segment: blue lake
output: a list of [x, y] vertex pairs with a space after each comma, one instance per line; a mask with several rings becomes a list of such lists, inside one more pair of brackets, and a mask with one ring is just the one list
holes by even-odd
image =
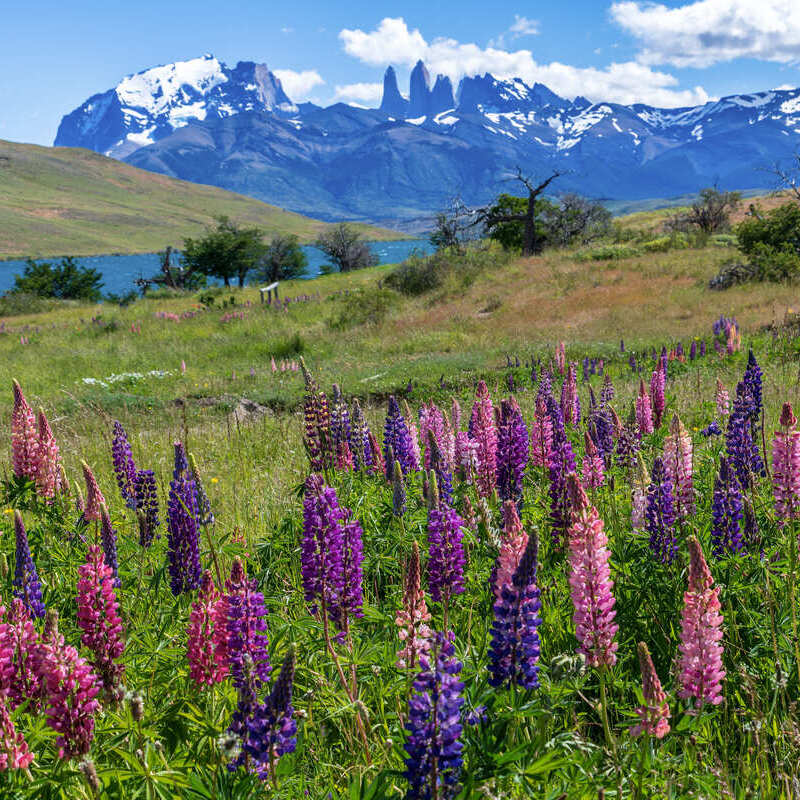
[[[78, 264], [96, 269], [102, 274], [104, 282], [103, 293], [123, 294], [135, 288], [133, 281], [140, 277], [151, 277], [159, 272], [159, 255], [154, 253], [131, 255], [113, 255], [82, 257], [76, 259]], [[416, 250], [424, 254], [430, 253], [433, 249], [427, 240], [422, 239], [382, 242], [369, 242], [370, 248], [377, 255], [380, 264], [399, 263]], [[0, 261], [0, 294], [13, 287], [15, 274], [22, 274], [25, 266], [25, 261]], [[308, 259], [308, 278], [319, 275], [322, 266], [331, 262], [321, 250], [311, 246], [304, 246], [303, 249]], [[49, 258], [41, 260], [55, 262], [59, 259]]]

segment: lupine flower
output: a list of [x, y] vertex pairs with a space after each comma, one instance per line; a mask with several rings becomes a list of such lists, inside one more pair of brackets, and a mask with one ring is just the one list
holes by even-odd
[[706, 344], [705, 340], [701, 340], [700, 345], [700, 356], [703, 357], [706, 355]]
[[188, 454], [189, 467], [191, 479], [194, 481], [198, 514], [197, 519], [198, 523], [205, 526], [213, 524], [215, 519], [207, 493], [204, 486], [193, 454]]
[[555, 361], [556, 367], [561, 375], [564, 375], [566, 367], [565, 344], [563, 341], [559, 341], [555, 348]]
[[564, 418], [567, 425], [576, 425], [580, 422], [580, 417], [578, 405], [577, 382], [576, 367], [575, 363], [571, 362], [568, 369], [567, 375], [562, 385], [561, 400], [561, 407]]
[[548, 455], [552, 449], [553, 437], [552, 421], [548, 413], [545, 397], [540, 393], [537, 397], [535, 415], [531, 430], [530, 442], [531, 446], [531, 461], [535, 466], [544, 467], [548, 465]]
[[496, 462], [497, 434], [492, 404], [486, 381], [480, 380], [476, 390], [476, 397], [473, 407], [469, 425], [469, 431], [470, 437], [476, 444], [477, 471], [476, 480], [479, 496], [488, 497], [494, 492], [496, 477]]
[[[399, 405], [395, 397], [390, 396], [384, 431], [384, 441], [383, 450], [387, 481], [391, 481], [394, 462], [395, 459], [399, 461], [404, 475], [419, 468], [419, 463], [415, 456], [411, 435], [406, 421], [400, 412]], [[391, 457], [389, 453], [390, 447], [392, 452]]]
[[743, 488], [749, 488], [752, 484], [754, 475], [762, 470], [762, 466], [757, 445], [753, 437], [753, 428], [750, 421], [754, 402], [747, 386], [742, 380], [737, 386], [736, 395], [726, 431], [726, 449], [732, 465]]
[[353, 465], [356, 470], [368, 469], [373, 466], [372, 451], [370, 444], [370, 431], [357, 398], [354, 398], [351, 419], [351, 432]]
[[28, 746], [23, 734], [17, 731], [11, 718], [5, 695], [0, 694], [0, 771], [5, 771], [11, 769], [27, 769], [34, 760], [34, 754], [29, 751]]
[[573, 520], [569, 534], [569, 555], [570, 573], [569, 580], [574, 610], [573, 619], [579, 644], [578, 651], [584, 654], [590, 667], [613, 666], [616, 662], [616, 652], [618, 644], [613, 640], [619, 628], [614, 622], [616, 612], [614, 608], [613, 583], [610, 577], [609, 552], [603, 522], [595, 508], [591, 505], [575, 474], [569, 474], [568, 479], [568, 488], [573, 515]]
[[762, 371], [756, 360], [752, 349], [749, 349], [748, 362], [743, 378], [744, 383], [748, 388], [753, 401], [753, 406], [751, 414], [751, 419], [754, 424], [758, 422], [763, 408], [762, 397]]
[[632, 513], [631, 517], [632, 527], [634, 531], [639, 532], [644, 529], [646, 521], [646, 512], [648, 493], [648, 488], [650, 484], [650, 478], [646, 466], [640, 453], [637, 453], [634, 471], [632, 477]]
[[334, 444], [335, 452], [335, 464], [337, 469], [341, 471], [351, 471], [355, 468], [352, 454], [349, 443], [346, 439], [340, 439]]
[[409, 784], [405, 800], [425, 800], [435, 796], [442, 800], [450, 800], [458, 793], [460, 773], [463, 762], [460, 738], [462, 731], [461, 716], [463, 684], [457, 679], [463, 665], [455, 659], [452, 633], [437, 635], [433, 652], [420, 657], [422, 669], [413, 684], [414, 692], [409, 704], [409, 714], [405, 727], [409, 734], [405, 746], [407, 755], [405, 776]]
[[694, 361], [697, 356], [697, 340], [693, 339], [690, 346], [690, 350], [689, 355], [690, 361]]
[[345, 442], [350, 446], [352, 431], [349, 411], [345, 402], [338, 384], [333, 384], [333, 397], [331, 402], [330, 415], [330, 432], [334, 448], [341, 443]]
[[443, 455], [438, 443], [430, 430], [428, 433], [429, 444], [427, 451], [430, 455], [431, 468], [436, 476], [440, 501], [448, 505], [453, 505], [453, 488], [452, 475], [448, 463]]
[[118, 612], [118, 604], [114, 591], [112, 570], [103, 562], [103, 555], [99, 547], [91, 545], [88, 550], [86, 562], [79, 568], [79, 578], [77, 586], [77, 624], [84, 632], [81, 639], [82, 644], [93, 652], [92, 663], [107, 690], [117, 687], [125, 668], [117, 662], [124, 650], [122, 622]]
[[39, 438], [34, 413], [25, 398], [19, 383], [14, 379], [13, 384], [14, 403], [11, 420], [12, 466], [15, 477], [23, 479], [35, 480], [37, 467], [39, 462]]
[[404, 400], [405, 418], [407, 422], [411, 446], [411, 451], [413, 460], [416, 465], [415, 469], [419, 469], [422, 462], [422, 456], [420, 448], [420, 440], [419, 431], [408, 404], [407, 400]]
[[677, 518], [684, 521], [695, 512], [695, 502], [693, 480], [693, 448], [690, 435], [676, 412], [672, 419], [669, 435], [665, 438], [664, 451], [664, 464], [667, 474], [672, 482], [675, 501], [675, 509]]
[[38, 434], [38, 461], [35, 478], [38, 492], [43, 498], [52, 498], [62, 487], [61, 473], [63, 468], [61, 463], [59, 448], [56, 441], [44, 411], [40, 408], [37, 416]]
[[529, 444], [528, 431], [516, 401], [511, 399], [502, 401], [498, 420], [496, 454], [496, 481], [499, 495], [502, 501], [511, 500], [521, 506], [524, 474], [528, 462]]
[[711, 537], [714, 555], [719, 558], [727, 552], [735, 554], [740, 552], [743, 548], [740, 521], [742, 517], [742, 495], [740, 486], [737, 478], [727, 459], [723, 455], [720, 460], [719, 471], [715, 480], [712, 504], [712, 520]]
[[277, 761], [282, 755], [293, 752], [296, 747], [296, 724], [292, 702], [292, 697], [296, 659], [295, 645], [290, 645], [272, 689], [266, 700], [253, 709], [251, 719], [247, 722], [249, 735], [243, 748], [251, 760], [250, 769], [259, 774], [261, 778], [274, 780]]
[[158, 516], [158, 500], [155, 476], [152, 470], [138, 470], [136, 476], [134, 487], [137, 518], [139, 530], [139, 542], [142, 547], [149, 547], [153, 540], [157, 528], [160, 524]]
[[304, 413], [304, 444], [309, 458], [311, 469], [316, 472], [331, 464], [330, 431], [330, 415], [326, 397], [319, 389], [301, 356], [300, 363], [305, 383], [305, 391], [303, 403]]
[[135, 484], [137, 471], [128, 437], [120, 422], [115, 421], [113, 427], [112, 452], [112, 459], [115, 476], [123, 499], [127, 506], [131, 508], [136, 508]]
[[[220, 602], [221, 598], [209, 571], [205, 570], [202, 576], [197, 598], [193, 601], [187, 633], [187, 658], [190, 668], [190, 676], [198, 687], [210, 686], [223, 680], [228, 673], [227, 634], [227, 606]], [[225, 652], [220, 652], [221, 647]]]
[[772, 450], [772, 478], [776, 515], [781, 525], [796, 518], [800, 513], [800, 432], [795, 429], [796, 420], [789, 403], [784, 403], [781, 419], [781, 429], [774, 434]]
[[473, 531], [477, 531], [477, 521], [472, 503], [468, 495], [465, 494], [463, 498], [462, 514], [466, 528]]
[[725, 676], [722, 660], [723, 648], [721, 642], [723, 637], [721, 608], [718, 596], [719, 588], [713, 586], [713, 580], [698, 539], [693, 535], [688, 541], [690, 556], [688, 589], [684, 596], [679, 663], [679, 697], [684, 699], [693, 698], [697, 709], [705, 703], [717, 705], [723, 701], [721, 683]]
[[99, 487], [91, 469], [85, 461], [82, 461], [82, 467], [86, 488], [86, 502], [83, 514], [84, 519], [88, 522], [100, 520], [100, 506], [105, 503], [104, 497]]
[[541, 624], [539, 590], [535, 583], [538, 557], [538, 539], [534, 533], [527, 541], [526, 548], [509, 584], [503, 585], [500, 598], [494, 604], [494, 618], [489, 656], [490, 685], [497, 687], [509, 682], [513, 685], [519, 685], [526, 689], [538, 688], [538, 661], [540, 653], [540, 644], [537, 628]]
[[617, 440], [616, 449], [615, 461], [617, 465], [624, 469], [629, 469], [633, 466], [636, 456], [640, 449], [641, 433], [636, 417], [634, 409], [632, 405], [628, 421], [623, 425]]
[[420, 438], [425, 447], [424, 466], [426, 470], [431, 469], [431, 451], [429, 440], [432, 436], [449, 466], [453, 467], [454, 447], [454, 441], [450, 426], [445, 414], [434, 403], [424, 404], [420, 410], [419, 418], [420, 422], [419, 426]]
[[665, 362], [663, 362], [652, 374], [650, 386], [650, 402], [652, 410], [654, 429], [659, 429], [662, 423], [665, 407], [665, 395], [664, 397], [666, 371]]
[[614, 416], [610, 407], [601, 403], [592, 406], [587, 423], [587, 429], [595, 444], [599, 453], [605, 464], [610, 466], [611, 457], [614, 451]]
[[32, 709], [38, 708], [43, 677], [37, 667], [38, 651], [38, 636], [33, 624], [29, 610], [19, 598], [14, 598], [11, 610], [3, 635], [0, 639], [3, 652], [2, 687], [7, 694], [12, 706], [16, 707], [24, 702], [29, 701]]
[[175, 442], [175, 467], [170, 485], [168, 509], [168, 564], [172, 594], [176, 596], [185, 591], [193, 590], [199, 586], [201, 575], [199, 551], [199, 540], [197, 498], [195, 482], [191, 479], [183, 443]]
[[398, 636], [402, 646], [397, 655], [396, 666], [400, 669], [416, 669], [419, 665], [419, 657], [429, 652], [433, 634], [428, 625], [432, 617], [427, 609], [424, 592], [421, 586], [421, 572], [419, 548], [415, 540], [409, 561], [406, 566], [403, 584], [403, 607], [397, 611], [395, 622], [399, 629]]
[[369, 468], [370, 474], [385, 474], [385, 465], [380, 447], [378, 445], [377, 440], [373, 432], [369, 430], [368, 436], [372, 463]]
[[716, 381], [715, 406], [716, 416], [720, 418], [726, 417], [730, 412], [730, 404], [729, 395], [727, 391], [719, 378], [717, 378]]
[[452, 429], [454, 433], [460, 431], [462, 413], [460, 405], [456, 397], [451, 398], [451, 415]]
[[477, 443], [470, 438], [468, 432], [459, 431], [456, 435], [455, 440], [455, 465], [464, 479], [470, 482], [477, 469]]
[[672, 482], [668, 475], [663, 460], [657, 456], [652, 467], [651, 482], [647, 494], [645, 531], [650, 534], [650, 547], [656, 557], [663, 562], [671, 563], [677, 553], [677, 542], [675, 536], [675, 505]]
[[553, 424], [553, 440], [552, 449], [548, 457], [549, 479], [551, 535], [554, 543], [559, 545], [565, 541], [570, 524], [570, 515], [567, 476], [575, 471], [575, 460], [571, 445], [565, 434], [560, 408], [551, 398], [549, 405], [550, 417]]
[[100, 681], [86, 661], [80, 656], [75, 648], [66, 644], [62, 635], [58, 632], [55, 611], [51, 609], [39, 653], [39, 668], [45, 695], [45, 712], [48, 726], [58, 733], [57, 742], [59, 758], [70, 759], [85, 755], [89, 750], [94, 734], [94, 714], [99, 707], [96, 697], [100, 690]]
[[643, 435], [653, 433], [654, 429], [653, 422], [653, 414], [649, 395], [645, 387], [643, 380], [640, 380], [640, 386], [639, 393], [636, 399], [636, 417], [640, 430]]
[[20, 512], [16, 510], [14, 515], [15, 527], [16, 549], [15, 574], [13, 582], [14, 586], [14, 595], [20, 599], [33, 616], [40, 618], [45, 615], [45, 607], [42, 600], [42, 593], [40, 580], [34, 563], [31, 554], [27, 535]]
[[104, 562], [111, 571], [113, 587], [118, 588], [122, 585], [118, 575], [117, 538], [116, 531], [114, 530], [106, 505], [101, 505], [101, 540], [104, 556]]
[[707, 438], [714, 435], [721, 435], [722, 431], [717, 421], [713, 419], [706, 428], [701, 429], [700, 433], [703, 437]]
[[582, 464], [582, 480], [584, 485], [591, 489], [597, 488], [603, 484], [605, 479], [603, 459], [599, 455], [596, 445], [587, 430], [584, 435], [585, 443], [585, 449]]
[[641, 721], [631, 728], [631, 735], [638, 738], [642, 733], [661, 739], [670, 731], [669, 721], [670, 713], [667, 698], [655, 669], [647, 645], [641, 641], [638, 646], [638, 653], [642, 679], [642, 687], [644, 699], [644, 705], [635, 710]]
[[393, 512], [395, 516], [402, 517], [406, 510], [406, 498], [407, 496], [401, 468], [399, 462], [395, 460], [393, 475], [393, 491], [392, 495], [393, 503]]
[[499, 551], [494, 572], [493, 588], [496, 600], [501, 600], [503, 588], [511, 585], [513, 577], [521, 560], [528, 542], [528, 537], [523, 528], [514, 501], [504, 501], [502, 509], [504, 522]]
[[[464, 591], [464, 572], [465, 556], [462, 542], [464, 522], [454, 509], [446, 506], [439, 506], [438, 501], [434, 499], [428, 513], [428, 539], [429, 545], [428, 578], [429, 587], [433, 600], [447, 603], [451, 597]], [[437, 494], [435, 474], [431, 473], [429, 478], [430, 482], [430, 491], [434, 498]]]

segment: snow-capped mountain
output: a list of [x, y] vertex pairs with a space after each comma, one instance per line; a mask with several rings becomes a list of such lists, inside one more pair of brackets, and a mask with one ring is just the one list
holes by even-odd
[[90, 98], [77, 109], [62, 119], [54, 145], [86, 147], [112, 157], [123, 158], [138, 149], [161, 139], [188, 123], [230, 116], [238, 113], [252, 111], [293, 113], [298, 110], [283, 91], [280, 81], [262, 64], [241, 61], [231, 69], [210, 54], [199, 58], [152, 68], [127, 77], [114, 88]]
[[401, 94], [393, 68], [386, 70], [383, 99], [378, 109], [362, 109], [338, 103], [325, 109], [309, 103], [294, 106], [265, 65], [241, 63], [231, 70], [210, 57], [139, 73], [64, 118], [56, 143], [78, 145], [122, 157], [139, 167], [242, 192], [293, 210], [327, 218], [361, 218], [384, 223], [430, 216], [458, 194], [468, 205], [487, 202], [499, 191], [514, 191], [508, 179], [519, 168], [535, 177], [557, 167], [570, 171], [554, 188], [619, 201], [682, 195], [715, 183], [730, 189], [764, 188], [770, 182], [763, 170], [800, 148], [800, 89], [731, 96], [693, 108], [668, 109], [561, 98], [541, 83], [530, 86], [520, 79], [499, 80], [488, 74], [461, 79], [456, 92], [447, 76], [432, 77], [420, 61], [411, 73], [408, 97]]

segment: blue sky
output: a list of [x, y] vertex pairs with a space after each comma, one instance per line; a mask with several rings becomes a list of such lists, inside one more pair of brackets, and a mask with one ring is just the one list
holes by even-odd
[[667, 0], [657, 3], [628, 0], [510, 1], [446, 0], [406, 0], [399, 4], [346, 0], [340, 2], [252, 0], [206, 2], [202, 0], [141, 0], [134, 4], [94, 0], [4, 0], [0, 33], [0, 138], [50, 145], [61, 117], [95, 93], [111, 88], [125, 75], [160, 64], [192, 58], [210, 52], [230, 65], [239, 60], [263, 61], [279, 73], [292, 99], [329, 103], [336, 99], [373, 106], [386, 64], [394, 63], [404, 92], [410, 67], [421, 56], [434, 74], [441, 71], [454, 77], [488, 71], [501, 77], [520, 76], [528, 82], [541, 81], [566, 97], [582, 94], [592, 99], [674, 106], [699, 103], [724, 94], [800, 85], [800, 0]]

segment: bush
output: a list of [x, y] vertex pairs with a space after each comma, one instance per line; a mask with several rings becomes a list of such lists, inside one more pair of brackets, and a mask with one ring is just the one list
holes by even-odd
[[36, 313], [52, 310], [58, 306], [58, 302], [52, 299], [44, 298], [37, 295], [16, 291], [10, 292], [0, 297], [0, 316], [16, 316], [25, 314]]
[[388, 313], [397, 303], [397, 293], [388, 289], [375, 287], [373, 288], [356, 290], [345, 296], [338, 314], [329, 320], [329, 326], [335, 330], [343, 330], [365, 324], [378, 325], [384, 320]]
[[38, 263], [28, 259], [22, 276], [14, 275], [15, 284], [11, 292], [32, 295], [45, 298], [81, 300], [95, 302], [101, 299], [102, 276], [96, 269], [79, 266], [72, 257], [66, 257], [56, 264], [46, 262]]
[[630, 258], [641, 255], [641, 250], [637, 247], [629, 245], [619, 244], [607, 244], [596, 248], [580, 250], [576, 254], [576, 259], [580, 261], [593, 261], [618, 260]]
[[785, 244], [789, 246], [800, 255], [800, 206], [794, 203], [786, 203], [763, 214], [755, 207], [750, 217], [739, 224], [736, 229], [736, 233], [741, 251], [749, 256], [755, 252], [758, 245], [765, 245], [774, 250], [782, 250]]
[[762, 243], [756, 243], [750, 255], [750, 262], [755, 268], [757, 280], [778, 282], [786, 280], [794, 280], [800, 277], [800, 253], [787, 242], [780, 247], [772, 246]]
[[285, 358], [297, 355], [301, 355], [305, 349], [305, 342], [299, 333], [293, 333], [290, 337], [279, 340], [271, 347], [271, 353], [274, 357]]

